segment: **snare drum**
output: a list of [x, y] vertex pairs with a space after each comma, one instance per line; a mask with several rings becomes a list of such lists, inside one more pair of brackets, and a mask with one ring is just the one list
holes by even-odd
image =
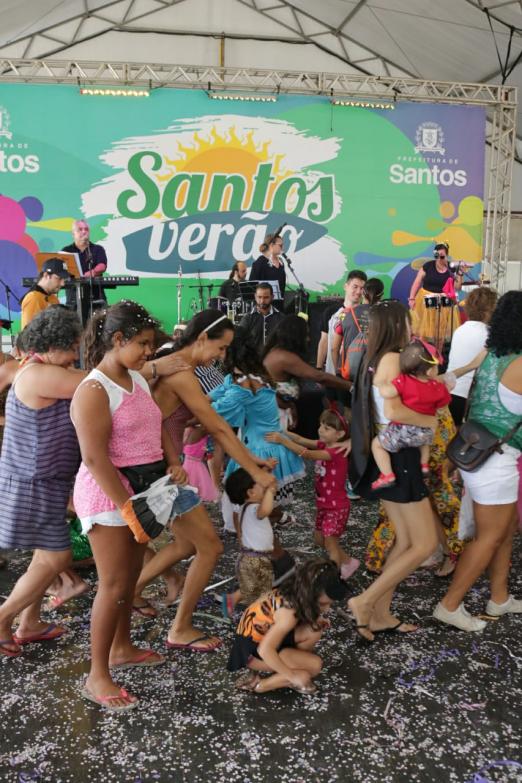
[[224, 297], [219, 296], [215, 297], [210, 297], [208, 300], [208, 308], [211, 309], [217, 310], [224, 314], [227, 314], [229, 305], [228, 303], [228, 299]]
[[451, 298], [444, 294], [431, 294], [424, 297], [424, 302], [426, 309], [441, 308], [451, 307], [453, 303], [452, 302]]

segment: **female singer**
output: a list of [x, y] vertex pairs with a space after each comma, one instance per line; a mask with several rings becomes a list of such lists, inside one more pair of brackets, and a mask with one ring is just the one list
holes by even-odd
[[279, 284], [281, 299], [284, 299], [286, 280], [286, 274], [283, 262], [280, 258], [284, 248], [282, 238], [277, 234], [268, 234], [259, 249], [261, 253], [252, 266], [249, 279], [253, 281], [277, 281]]

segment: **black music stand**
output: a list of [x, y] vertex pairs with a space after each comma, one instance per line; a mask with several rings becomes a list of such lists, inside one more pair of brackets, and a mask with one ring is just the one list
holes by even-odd
[[242, 281], [238, 283], [239, 287], [240, 294], [241, 300], [245, 303], [250, 303], [254, 302], [255, 298], [255, 292], [257, 288], [258, 281]]

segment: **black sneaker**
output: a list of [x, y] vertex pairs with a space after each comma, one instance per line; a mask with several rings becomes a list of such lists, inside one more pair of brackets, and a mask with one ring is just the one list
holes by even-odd
[[272, 585], [273, 587], [277, 587], [279, 585], [295, 573], [296, 563], [295, 559], [286, 551], [283, 555], [276, 560], [272, 560], [273, 573], [274, 573]]

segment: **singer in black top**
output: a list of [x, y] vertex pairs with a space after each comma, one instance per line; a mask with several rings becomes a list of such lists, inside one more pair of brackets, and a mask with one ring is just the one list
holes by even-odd
[[249, 280], [254, 281], [278, 281], [281, 295], [281, 299], [284, 299], [285, 288], [286, 284], [286, 274], [284, 264], [280, 257], [283, 252], [283, 240], [278, 234], [266, 236], [264, 241], [259, 248], [262, 254], [256, 260], [253, 264], [251, 270]]
[[[63, 252], [78, 253], [83, 278], [101, 277], [107, 268], [107, 259], [105, 251], [102, 246], [91, 243], [89, 239], [90, 231], [88, 223], [83, 220], [78, 220], [73, 223], [72, 231], [74, 242], [63, 248]], [[86, 323], [91, 314], [91, 301], [93, 311], [105, 306], [107, 302], [103, 287], [98, 284], [92, 284], [92, 290], [90, 285], [83, 285], [81, 289], [82, 301], [82, 323]], [[76, 292], [74, 288], [67, 288], [66, 305], [72, 309], [76, 309]]]

